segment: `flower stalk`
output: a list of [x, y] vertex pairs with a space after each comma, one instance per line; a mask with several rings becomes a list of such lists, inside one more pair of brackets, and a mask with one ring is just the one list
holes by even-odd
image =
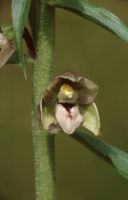
[[54, 136], [49, 134], [45, 130], [41, 130], [39, 124], [37, 116], [37, 107], [39, 103], [41, 97], [52, 76], [52, 70], [54, 51], [54, 8], [49, 8], [46, 0], [37, 0], [36, 3], [36, 14], [35, 12], [36, 18], [36, 32], [37, 54], [37, 58], [34, 64], [33, 69], [33, 83], [32, 87], [33, 91], [32, 98], [32, 124], [33, 142], [34, 148], [35, 170], [35, 182], [36, 196], [36, 200], [56, 200], [55, 187], [55, 176], [54, 153]]

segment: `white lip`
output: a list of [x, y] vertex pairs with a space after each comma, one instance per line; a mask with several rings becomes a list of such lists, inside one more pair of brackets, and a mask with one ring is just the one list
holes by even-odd
[[64, 104], [58, 104], [56, 105], [55, 114], [56, 118], [59, 124], [65, 133], [70, 134], [72, 134], [76, 129], [77, 128], [80, 126], [83, 120], [83, 118], [79, 111], [78, 106], [75, 105], [67, 110], [63, 105]]

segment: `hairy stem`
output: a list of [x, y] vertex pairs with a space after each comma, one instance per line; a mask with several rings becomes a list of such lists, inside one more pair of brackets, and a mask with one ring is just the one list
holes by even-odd
[[56, 200], [55, 187], [55, 177], [54, 154], [54, 136], [49, 134], [45, 131], [40, 129], [37, 117], [37, 106], [39, 103], [42, 95], [44, 91], [48, 85], [52, 75], [53, 56], [54, 52], [54, 8], [49, 8], [46, 0], [35, 0], [36, 12], [36, 19], [34, 15], [33, 17], [36, 21], [36, 32], [37, 54], [37, 59], [33, 67], [33, 89], [32, 110], [33, 108], [32, 115], [32, 125], [33, 141], [34, 147], [35, 169], [35, 182], [36, 196], [36, 200]]

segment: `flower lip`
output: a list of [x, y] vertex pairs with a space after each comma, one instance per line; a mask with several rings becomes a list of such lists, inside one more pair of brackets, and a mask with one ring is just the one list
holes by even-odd
[[56, 119], [60, 126], [63, 130], [64, 132], [68, 134], [72, 134], [75, 130], [77, 128], [80, 126], [83, 120], [83, 118], [79, 111], [79, 109], [77, 105], [71, 104], [72, 105], [68, 104], [56, 104], [55, 115]]

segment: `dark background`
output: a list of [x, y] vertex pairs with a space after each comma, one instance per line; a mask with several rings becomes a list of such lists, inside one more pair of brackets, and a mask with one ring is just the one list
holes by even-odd
[[[101, 122], [102, 138], [106, 141], [128, 152], [128, 45], [110, 33], [88, 21], [63, 10], [56, 9], [56, 47], [54, 73], [59, 73], [67, 69], [75, 71], [89, 78], [97, 83], [100, 87], [99, 93], [96, 102], [98, 106], [101, 118]], [[33, 155], [31, 129], [31, 81], [32, 73], [31, 66], [27, 67], [28, 82], [25, 81], [21, 70], [16, 66], [6, 65], [0, 72], [0, 200], [34, 200], [34, 180]], [[128, 200], [128, 182], [116, 173], [114, 169], [87, 149], [64, 134], [56, 135], [56, 154], [57, 184], [58, 200], [114, 200]], [[92, 0], [95, 2], [109, 9], [121, 18], [124, 22], [128, 24], [128, 0]], [[11, 22], [11, 0], [0, 0], [0, 23], [6, 23], [7, 24]]]

